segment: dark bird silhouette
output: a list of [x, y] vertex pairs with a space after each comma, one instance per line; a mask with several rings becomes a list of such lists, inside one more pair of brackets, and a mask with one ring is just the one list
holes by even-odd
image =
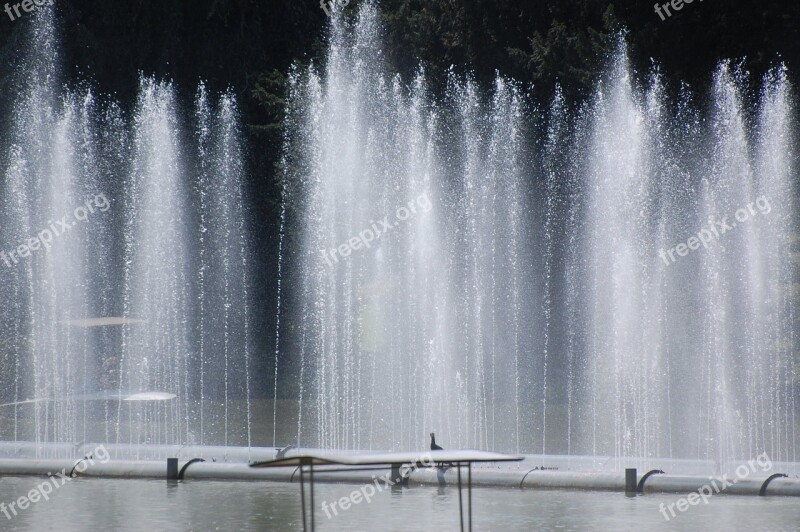
[[437, 445], [435, 441], [435, 433], [431, 432], [430, 434], [431, 440], [430, 448], [432, 451], [443, 450], [444, 450], [441, 446]]
[[[441, 446], [437, 445], [435, 441], [435, 433], [431, 432], [430, 434], [431, 440], [430, 449], [434, 451], [445, 450]], [[450, 463], [446, 464], [442, 462], [436, 464], [437, 469], [439, 469], [440, 473], [450, 467], [453, 467], [453, 464]], [[443, 480], [440, 476], [440, 485]]]

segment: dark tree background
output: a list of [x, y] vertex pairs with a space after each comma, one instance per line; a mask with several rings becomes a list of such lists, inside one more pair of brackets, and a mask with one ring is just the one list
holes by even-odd
[[[652, 60], [660, 64], [669, 84], [686, 81], [700, 94], [707, 88], [716, 62], [726, 58], [740, 59], [756, 80], [780, 59], [787, 62], [791, 71], [800, 65], [800, 3], [788, 0], [767, 0], [740, 3], [696, 0], [663, 22], [654, 11], [654, 1], [559, 0], [378, 0], [385, 20], [388, 56], [396, 70], [409, 77], [421, 62], [435, 88], [441, 89], [445, 70], [472, 71], [476, 79], [488, 86], [497, 71], [532, 86], [532, 96], [546, 106], [558, 81], [573, 103], [586, 98], [617, 33], [624, 31], [637, 72], [645, 74]], [[249, 144], [250, 188], [256, 222], [258, 277], [255, 293], [261, 345], [271, 346], [276, 295], [275, 271], [280, 195], [277, 161], [280, 146], [286, 73], [293, 63], [324, 62], [326, 17], [317, 0], [55, 0], [61, 33], [63, 65], [68, 82], [89, 81], [101, 92], [113, 94], [128, 110], [133, 106], [139, 73], [174, 80], [188, 101], [200, 79], [213, 91], [231, 88], [238, 94]], [[14, 96], [7, 81], [23, 35], [33, 16], [27, 15], [13, 22], [0, 10], [0, 102], [7, 111]], [[353, 0], [345, 12], [351, 16], [360, 0]]]

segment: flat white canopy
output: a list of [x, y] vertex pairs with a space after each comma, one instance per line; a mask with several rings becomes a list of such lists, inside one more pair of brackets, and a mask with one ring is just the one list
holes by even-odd
[[467, 530], [472, 530], [471, 463], [476, 462], [522, 461], [524, 457], [483, 451], [467, 450], [416, 452], [350, 453], [318, 451], [306, 452], [299, 450], [297, 455], [276, 460], [251, 463], [249, 467], [268, 467], [299, 466], [303, 530], [307, 530], [304, 478], [304, 466], [310, 466], [310, 531], [315, 529], [314, 508], [314, 480], [313, 473], [315, 465], [376, 466], [380, 465], [398, 467], [407, 464], [411, 465], [420, 464], [427, 465], [446, 464], [458, 468], [458, 491], [460, 530], [465, 531], [465, 522], [463, 510], [461, 468], [466, 464], [468, 468], [467, 484], [468, 492], [468, 509]]
[[273, 467], [307, 465], [381, 465], [423, 463], [460, 463], [516, 461], [521, 461], [525, 457], [484, 451], [470, 450], [442, 450], [444, 451], [414, 452], [353, 453], [329, 452], [321, 451], [283, 458], [283, 459], [253, 463], [250, 467]]

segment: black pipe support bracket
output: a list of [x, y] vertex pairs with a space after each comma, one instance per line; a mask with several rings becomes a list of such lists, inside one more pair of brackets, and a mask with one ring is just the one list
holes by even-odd
[[776, 473], [767, 478], [762, 485], [759, 492], [759, 496], [766, 496], [766, 491], [770, 482], [777, 478], [787, 478], [789, 475], [781, 473]]
[[637, 493], [642, 494], [644, 493], [644, 489], [645, 483], [650, 476], [657, 474], [665, 474], [664, 470], [652, 470], [645, 473], [640, 480], [637, 486]]

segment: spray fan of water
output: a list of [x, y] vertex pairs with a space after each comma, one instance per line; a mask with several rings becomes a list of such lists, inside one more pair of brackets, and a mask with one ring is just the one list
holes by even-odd
[[[280, 317], [273, 383], [299, 383], [296, 444], [339, 449], [419, 449], [432, 429], [445, 446], [524, 452], [708, 459], [723, 462], [768, 453], [772, 460], [797, 461], [797, 377], [791, 245], [797, 227], [791, 180], [797, 120], [787, 71], [778, 66], [756, 84], [727, 62], [717, 67], [707, 104], [699, 104], [688, 89], [670, 96], [657, 70], [637, 83], [623, 46], [609, 59], [592, 99], [576, 109], [557, 92], [548, 110], [537, 109], [513, 80], [498, 78], [488, 93], [470, 78], [451, 74], [444, 97], [431, 95], [423, 72], [407, 84], [384, 65], [377, 9], [366, 3], [353, 24], [334, 17], [325, 69], [292, 72], [286, 125], [280, 290], [290, 312]], [[15, 68], [23, 80], [3, 145], [0, 235], [7, 253], [68, 215], [76, 219], [51, 245], [0, 268], [2, 307], [3, 440], [249, 445], [251, 438], [249, 243], [242, 185], [244, 173], [236, 104], [230, 93], [212, 97], [201, 85], [188, 115], [171, 83], [142, 78], [135, 108], [128, 113], [96, 91], [62, 86], [53, 22], [43, 10], [35, 23], [31, 50]], [[155, 391], [172, 400], [113, 401], [107, 395]], [[75, 327], [93, 318], [118, 316], [136, 320], [114, 326]], [[95, 210], [83, 220], [74, 214], [91, 199]], [[691, 237], [716, 232], [706, 247]], [[274, 417], [290, 416], [274, 403]]]
[[[699, 105], [685, 86], [677, 97], [668, 94], [656, 69], [641, 83], [636, 82], [623, 45], [613, 54], [592, 98], [580, 107], [569, 106], [558, 90], [547, 112], [534, 107], [512, 80], [498, 78], [488, 95], [470, 79], [451, 74], [446, 94], [437, 101], [428, 91], [423, 72], [407, 85], [384, 65], [377, 8], [367, 3], [352, 24], [334, 16], [325, 68], [293, 72], [284, 161], [286, 202], [295, 209], [297, 230], [281, 260], [293, 283], [283, 288], [293, 313], [282, 321], [298, 320], [290, 355], [297, 363], [284, 369], [301, 382], [297, 443], [337, 449], [422, 448], [431, 429], [449, 447], [485, 448], [500, 451], [731, 460], [768, 452], [773, 460], [796, 460], [798, 435], [791, 246], [796, 227], [791, 182], [796, 116], [786, 69], [778, 66], [764, 78], [758, 94], [750, 94], [747, 74], [725, 62], [716, 69], [708, 105]], [[742, 207], [748, 219], [702, 247], [687, 239], [726, 217], [731, 222]], [[421, 195], [431, 200], [431, 209], [403, 218], [400, 209]], [[392, 229], [368, 243], [362, 233], [387, 219]]]
[[[0, 267], [3, 306], [2, 359], [4, 439], [61, 442], [182, 443], [248, 445], [250, 422], [248, 278], [249, 247], [245, 231], [242, 191], [243, 166], [236, 100], [228, 93], [212, 98], [201, 84], [194, 103], [195, 117], [180, 117], [175, 86], [143, 77], [135, 109], [130, 113], [91, 89], [64, 87], [59, 80], [58, 44], [51, 10], [41, 10], [33, 26], [30, 51], [16, 68], [20, 85], [4, 150], [0, 233], [5, 250], [13, 250], [62, 220], [67, 224], [48, 246]], [[77, 210], [92, 205], [91, 214]]]

